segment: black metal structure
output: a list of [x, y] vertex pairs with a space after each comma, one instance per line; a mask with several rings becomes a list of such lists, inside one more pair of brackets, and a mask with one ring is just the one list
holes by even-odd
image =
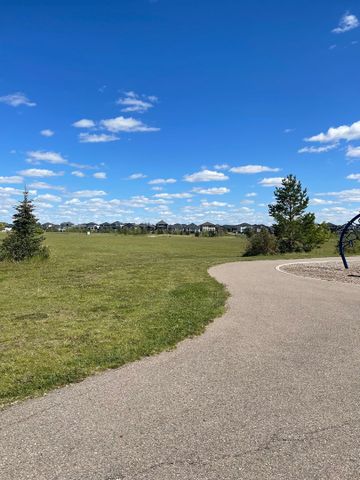
[[360, 214], [358, 214], [347, 223], [343, 228], [341, 232], [339, 244], [339, 252], [343, 262], [345, 269], [349, 268], [347, 260], [345, 255], [347, 247], [353, 248], [358, 240], [360, 244]]

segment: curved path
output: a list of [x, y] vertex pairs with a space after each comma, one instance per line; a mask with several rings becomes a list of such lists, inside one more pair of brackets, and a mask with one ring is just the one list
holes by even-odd
[[119, 479], [168, 480], [245, 480], [360, 479], [360, 291], [358, 286], [320, 281], [287, 275], [274, 269], [281, 261], [257, 261], [222, 265], [211, 269], [211, 275], [228, 286], [232, 295], [227, 313], [208, 327], [204, 335], [181, 343], [176, 350], [164, 353], [88, 379], [80, 383], [53, 392], [44, 397], [16, 405], [0, 413], [0, 476], [2, 480], [115, 480]]

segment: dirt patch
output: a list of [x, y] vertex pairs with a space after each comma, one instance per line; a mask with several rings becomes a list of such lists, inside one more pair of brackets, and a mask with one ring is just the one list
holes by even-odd
[[328, 281], [335, 281], [345, 283], [357, 284], [360, 285], [360, 262], [351, 262], [348, 270], [344, 269], [342, 262], [330, 262], [308, 263], [302, 263], [283, 265], [281, 268], [282, 271], [301, 276], [315, 278]]

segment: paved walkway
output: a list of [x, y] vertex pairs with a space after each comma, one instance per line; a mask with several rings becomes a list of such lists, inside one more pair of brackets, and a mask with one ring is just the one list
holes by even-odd
[[229, 286], [232, 296], [227, 314], [211, 324], [204, 335], [181, 343], [177, 349], [88, 379], [80, 383], [53, 392], [42, 398], [24, 402], [0, 413], [0, 480], [115, 480], [119, 479], [168, 480], [245, 480], [360, 479], [360, 290], [358, 286], [307, 279], [284, 274], [274, 269], [279, 261], [229, 263], [213, 268], [210, 273]]

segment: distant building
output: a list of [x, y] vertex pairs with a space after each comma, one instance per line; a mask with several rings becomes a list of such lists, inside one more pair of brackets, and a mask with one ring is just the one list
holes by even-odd
[[217, 228], [215, 224], [208, 222], [206, 222], [200, 225], [200, 231], [203, 232], [215, 233], [217, 230]]
[[164, 221], [163, 220], [159, 221], [156, 225], [156, 230], [159, 231], [167, 231], [168, 229], [168, 224]]

